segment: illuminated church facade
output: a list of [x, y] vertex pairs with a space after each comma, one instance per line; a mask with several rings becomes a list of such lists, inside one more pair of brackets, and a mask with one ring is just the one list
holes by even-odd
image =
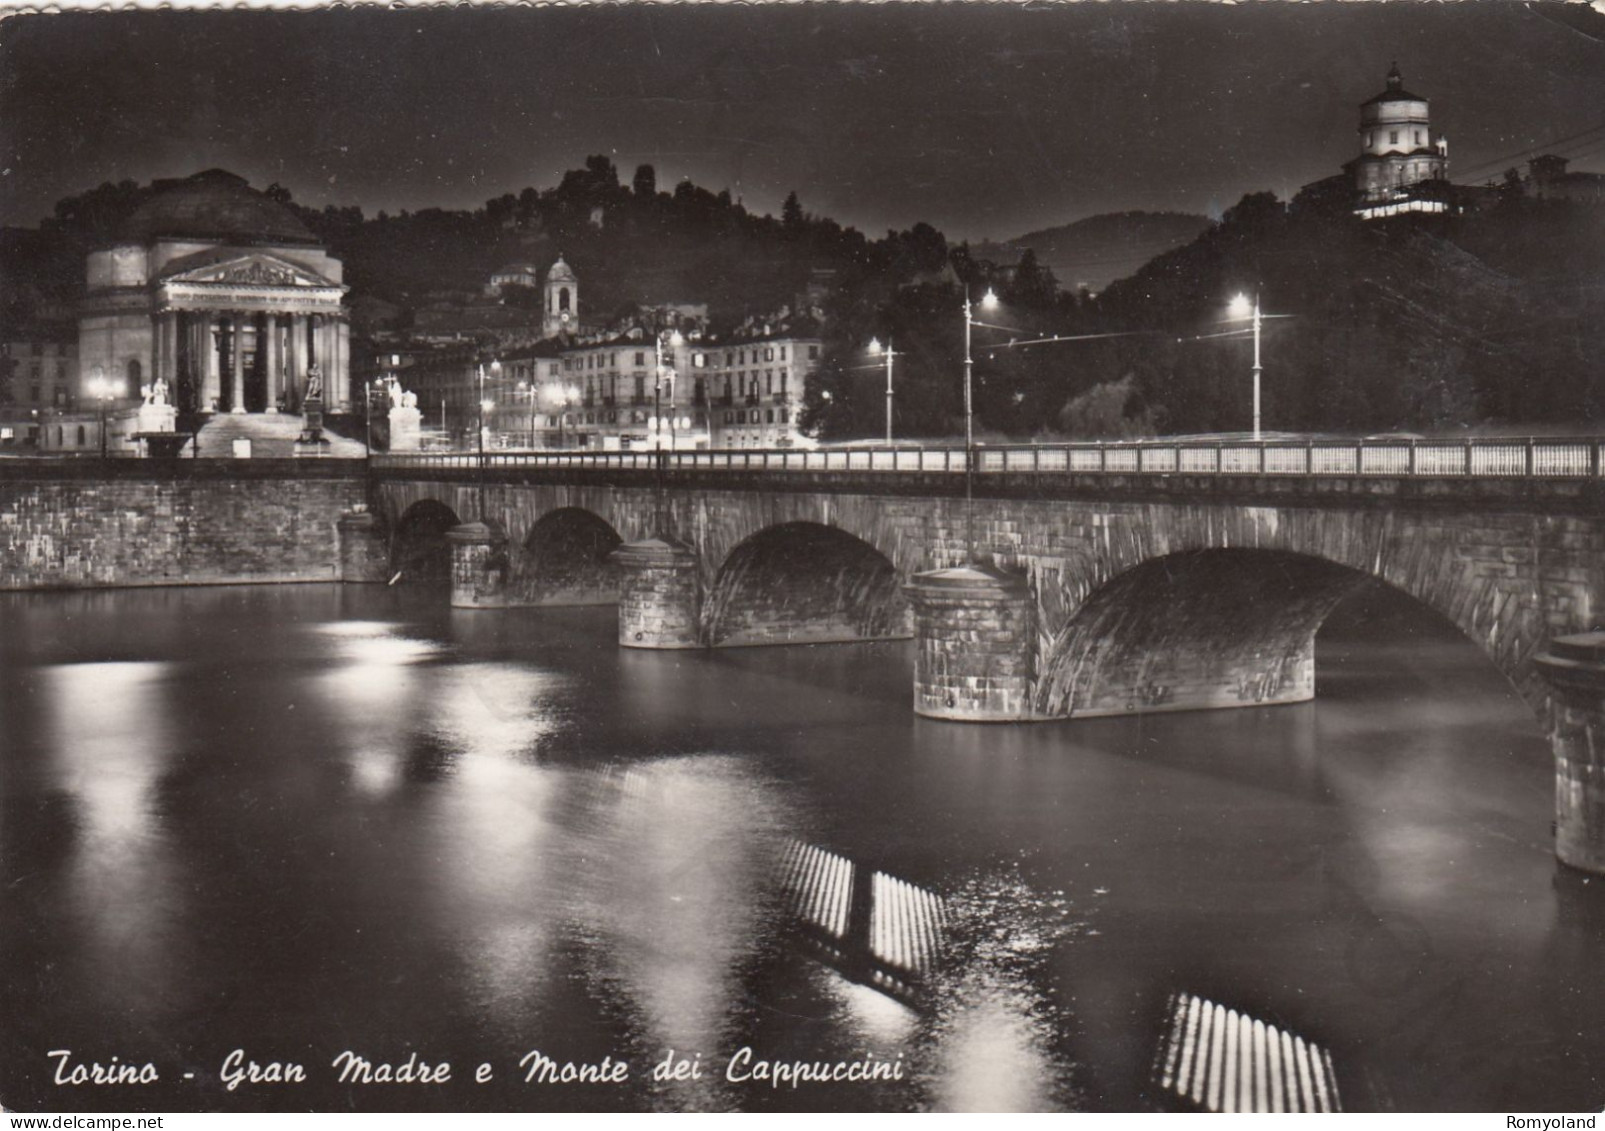
[[129, 403], [158, 385], [182, 413], [296, 413], [312, 391], [330, 412], [349, 409], [349, 328], [343, 300], [342, 266], [288, 207], [251, 188], [243, 178], [216, 168], [156, 186], [158, 191], [135, 211], [115, 244], [90, 252], [86, 267], [87, 292], [78, 316], [79, 374], [86, 400], [100, 397], [109, 381], [112, 402]]

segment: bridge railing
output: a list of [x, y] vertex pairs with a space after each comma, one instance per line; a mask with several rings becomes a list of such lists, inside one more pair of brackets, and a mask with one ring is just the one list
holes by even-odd
[[[976, 473], [1079, 473], [1137, 475], [1463, 477], [1600, 478], [1605, 439], [1478, 438], [1466, 440], [1149, 441], [985, 446], [975, 448]], [[600, 452], [588, 451], [387, 453], [373, 455], [375, 468], [399, 470], [420, 469], [586, 469], [811, 472], [964, 473], [965, 449], [951, 446], [871, 448]]]

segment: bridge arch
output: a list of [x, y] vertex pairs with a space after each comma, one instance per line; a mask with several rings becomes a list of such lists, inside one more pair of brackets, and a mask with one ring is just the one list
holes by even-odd
[[523, 540], [512, 578], [514, 602], [539, 605], [618, 604], [620, 579], [618, 567], [608, 557], [624, 540], [611, 523], [587, 508], [563, 505], [547, 512], [531, 525]]
[[402, 582], [449, 582], [452, 575], [452, 549], [445, 536], [447, 531], [460, 524], [460, 519], [451, 507], [435, 499], [427, 498], [414, 502], [405, 509], [394, 523], [391, 542], [390, 563], [392, 574], [400, 573]]
[[857, 641], [910, 636], [909, 609], [902, 590], [902, 577], [891, 560], [868, 542], [835, 526], [809, 521], [789, 521], [764, 528], [737, 544], [724, 558], [712, 580], [703, 609], [703, 639], [711, 646]]
[[1070, 610], [1055, 630], [1043, 633], [1035, 703], [1041, 715], [1057, 717], [1298, 702], [1315, 695], [1314, 637], [1336, 605], [1370, 579], [1405, 593], [1451, 623], [1476, 644], [1542, 718], [1547, 692], [1532, 673], [1531, 652], [1541, 635], [1509, 606], [1508, 593], [1442, 548], [1417, 549], [1404, 561], [1396, 561], [1386, 546], [1357, 544], [1336, 555], [1253, 543], [1172, 549], [1125, 561], [1113, 554], [1084, 569], [1074, 597], [1059, 593], [1059, 606]]

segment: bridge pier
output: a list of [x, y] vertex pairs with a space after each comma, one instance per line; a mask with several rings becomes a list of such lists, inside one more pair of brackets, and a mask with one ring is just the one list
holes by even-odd
[[688, 649], [701, 647], [701, 588], [697, 556], [687, 544], [671, 539], [651, 538], [621, 546], [609, 557], [620, 569], [619, 642], [624, 647], [663, 649]]
[[1030, 589], [1023, 574], [1005, 571], [990, 565], [971, 565], [916, 574], [907, 589], [914, 611], [916, 648], [913, 709], [922, 716], [959, 721], [1010, 722], [1039, 718], [1032, 706], [1031, 686], [1035, 667], [1035, 629]]
[[367, 510], [345, 512], [337, 521], [339, 552], [340, 580], [347, 583], [383, 583], [389, 578], [389, 549], [379, 517]]
[[1547, 651], [1534, 660], [1551, 687], [1550, 732], [1555, 758], [1556, 820], [1556, 855], [1562, 863], [1587, 872], [1605, 875], [1605, 631], [1555, 638]]
[[498, 530], [483, 522], [473, 522], [451, 528], [444, 534], [451, 547], [452, 567], [450, 597], [450, 606], [468, 608], [503, 607], [506, 603], [507, 554], [505, 537]]

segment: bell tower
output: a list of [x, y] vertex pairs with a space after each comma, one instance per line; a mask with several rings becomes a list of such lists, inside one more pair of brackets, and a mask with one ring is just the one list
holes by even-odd
[[578, 317], [579, 313], [577, 276], [560, 255], [548, 271], [544, 291], [543, 322], [543, 334], [548, 338], [576, 332], [579, 326]]

